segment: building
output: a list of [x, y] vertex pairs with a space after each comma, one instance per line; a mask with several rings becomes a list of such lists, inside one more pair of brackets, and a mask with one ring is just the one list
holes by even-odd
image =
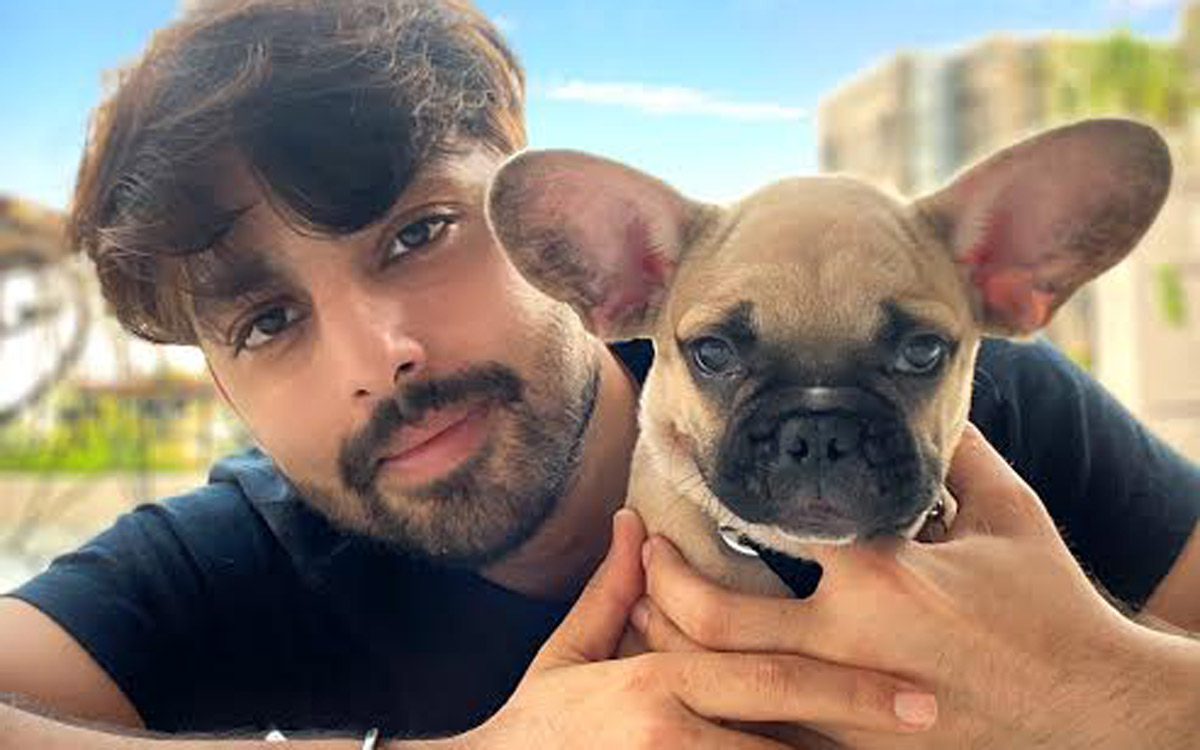
[[1200, 117], [1188, 105], [1200, 90], [1200, 2], [1185, 6], [1177, 39], [1166, 42], [1139, 40], [1121, 32], [1102, 37], [990, 38], [949, 51], [901, 52], [839, 88], [818, 105], [820, 163], [823, 171], [852, 173], [911, 197], [930, 191], [978, 158], [1033, 131], [1089, 114], [1129, 115], [1155, 123], [1171, 145], [1175, 166], [1173, 188], [1157, 221], [1130, 258], [1078, 293], [1058, 314], [1047, 333], [1056, 344], [1093, 374], [1152, 429], [1194, 459], [1200, 459], [1200, 270]]
[[62, 239], [62, 218], [58, 213], [15, 198], [0, 196], [0, 363], [0, 426], [9, 421], [25, 408], [43, 397], [81, 359], [90, 323], [90, 307], [87, 303], [86, 286], [77, 264], [68, 259]]
[[[61, 215], [17, 199], [0, 197], [0, 429], [0, 471], [97, 469], [136, 470], [143, 465], [155, 470], [184, 470], [206, 465], [218, 454], [248, 441], [221, 403], [204, 370], [202, 357], [196, 350], [156, 346], [136, 340], [123, 331], [112, 316], [99, 314], [104, 305], [95, 275], [65, 249]], [[48, 441], [56, 444], [54, 456], [37, 453]], [[68, 432], [70, 448], [61, 447]]]

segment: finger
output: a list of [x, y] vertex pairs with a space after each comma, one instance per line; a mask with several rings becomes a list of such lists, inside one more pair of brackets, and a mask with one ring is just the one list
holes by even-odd
[[698, 743], [694, 745], [690, 743], [684, 747], [700, 747], [706, 750], [779, 750], [806, 750], [801, 748], [763, 737], [712, 724], [708, 724], [700, 733], [698, 737]]
[[691, 710], [706, 717], [730, 721], [791, 722], [830, 728], [905, 733], [926, 730], [937, 721], [937, 702], [934, 696], [892, 676], [793, 655], [726, 653], [699, 653], [691, 654], [650, 654], [649, 658], [671, 659], [668, 688]]
[[630, 620], [637, 631], [642, 637], [648, 650], [661, 652], [695, 652], [705, 650], [701, 646], [690, 639], [665, 615], [651, 599], [644, 597], [634, 605]]
[[546, 642], [530, 667], [530, 673], [563, 665], [597, 661], [610, 658], [627, 626], [631, 608], [644, 592], [644, 575], [641, 560], [641, 549], [646, 532], [636, 513], [628, 509], [622, 509], [614, 515], [612, 540], [608, 554], [563, 622]]
[[692, 568], [668, 540], [655, 535], [645, 544], [644, 553], [647, 596], [673, 625], [689, 639], [703, 648], [720, 651], [802, 653], [834, 661], [849, 661], [853, 644], [849, 639], [846, 628], [826, 621], [826, 608], [813, 601], [758, 596], [726, 589], [710, 581]]
[[1039, 497], [972, 424], [968, 424], [953, 456], [947, 478], [947, 485], [959, 503], [959, 513], [949, 537], [956, 538], [975, 533], [1005, 536], [1019, 536], [1029, 534], [1056, 534], [1054, 525]]
[[736, 729], [743, 728], [757, 735], [773, 738], [794, 750], [848, 750], [849, 746], [841, 744], [829, 736], [823, 735], [809, 727], [794, 723], [767, 723], [763, 722], [745, 723], [734, 722], [727, 725]]
[[692, 714], [684, 723], [685, 731], [689, 736], [684, 737], [675, 743], [667, 743], [652, 741], [646, 744], [651, 747], [660, 747], [667, 746], [703, 750], [790, 750], [808, 750], [805, 746], [782, 742], [752, 733], [749, 729], [727, 727]]

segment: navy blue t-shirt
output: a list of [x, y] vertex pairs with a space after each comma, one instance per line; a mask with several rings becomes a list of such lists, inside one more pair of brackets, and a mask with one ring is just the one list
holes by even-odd
[[[125, 692], [150, 728], [166, 732], [280, 728], [364, 730], [375, 725], [394, 735], [458, 733], [477, 724], [505, 702], [539, 646], [567, 612], [569, 603], [537, 601], [505, 590], [472, 573], [438, 568], [366, 538], [338, 530], [303, 504], [264, 454], [253, 452], [218, 463], [206, 488], [134, 510], [79, 550], [63, 556], [13, 595], [39, 608], [74, 636]], [[971, 418], [1042, 496], [1083, 565], [1115, 594], [1137, 605], [1144, 601], [1171, 565], [1200, 517], [1200, 471], [1143, 430], [1114, 400], [1048, 345], [987, 341], [980, 350]], [[648, 342], [617, 346], [617, 352], [640, 380], [652, 359]]]

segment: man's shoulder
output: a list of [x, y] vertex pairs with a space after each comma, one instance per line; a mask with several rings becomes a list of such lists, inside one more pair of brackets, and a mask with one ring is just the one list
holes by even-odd
[[[211, 559], [244, 559], [245, 555], [236, 550], [249, 544], [259, 546], [292, 525], [308, 520], [308, 515], [293, 510], [302, 504], [269, 458], [256, 448], [218, 460], [210, 469], [207, 482], [188, 491], [139, 506], [116, 521], [110, 532], [120, 532], [123, 527], [132, 527], [137, 533], [158, 539], [166, 544], [177, 544], [186, 548], [188, 554], [200, 561]], [[105, 535], [100, 535], [92, 544], [104, 543]]]
[[[375, 602], [385, 582], [402, 589], [397, 565], [389, 559], [368, 558], [351, 535], [341, 533], [305, 506], [267, 456], [254, 450], [217, 462], [204, 486], [134, 509], [80, 548], [61, 556], [47, 570], [12, 593], [52, 618], [89, 653], [134, 704], [148, 726], [165, 731], [202, 730], [276, 722], [333, 729], [334, 714], [361, 719], [353, 710], [366, 691], [388, 676], [382, 663], [360, 687], [354, 681], [368, 652], [398, 658], [387, 639], [361, 636], [374, 624]], [[405, 621], [398, 615], [379, 628], [394, 634]], [[347, 696], [317, 698], [319, 684]]]
[[267, 454], [255, 448], [216, 461], [210, 470], [207, 484], [182, 495], [165, 499], [157, 505], [167, 517], [174, 533], [187, 546], [207, 559], [238, 559], [275, 557], [305, 580], [313, 567], [325, 568], [330, 556], [342, 554], [347, 546], [358, 546], [363, 543], [358, 537], [337, 527], [305, 502]]
[[299, 561], [290, 540], [313, 538], [312, 528], [323, 527], [318, 517], [305, 509], [268, 457], [255, 450], [220, 460], [211, 469], [208, 482], [183, 493], [140, 505], [117, 518], [111, 525], [77, 549], [63, 554], [43, 573], [13, 593], [40, 606], [43, 599], [78, 598], [77, 587], [141, 594], [152, 587], [146, 582], [172, 578], [175, 590], [183, 589], [190, 580], [197, 591], [218, 592], [223, 599], [241, 590], [251, 591], [264, 574], [277, 579], [282, 570], [295, 569]]
[[984, 338], [980, 345], [975, 368], [995, 373], [1006, 372], [1024, 377], [1074, 377], [1082, 371], [1073, 361], [1046, 339], [1016, 340], [997, 338]]
[[1020, 437], [1016, 432], [1021, 428], [1039, 424], [1045, 419], [1053, 419], [1053, 414], [1042, 407], [1048, 405], [1063, 408], [1064, 397], [1075, 402], [1097, 387], [1076, 364], [1045, 340], [1015, 341], [988, 338], [983, 340], [979, 348], [975, 364], [970, 418], [1002, 452], [1010, 442]]
[[269, 456], [257, 448], [251, 448], [242, 452], [227, 456], [214, 463], [208, 474], [208, 484], [193, 492], [202, 492], [209, 488], [215, 488], [253, 503], [288, 502], [296, 500], [290, 485]]

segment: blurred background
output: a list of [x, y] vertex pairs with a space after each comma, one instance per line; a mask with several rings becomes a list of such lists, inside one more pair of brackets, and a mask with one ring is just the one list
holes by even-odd
[[[1166, 209], [1133, 256], [1068, 303], [1047, 335], [1099, 379], [1138, 416], [1185, 454], [1200, 460], [1200, 117], [1200, 0], [1000, 0], [972, 3], [950, 0], [816, 3], [803, 0], [562, 0], [483, 0], [479, 3], [509, 38], [528, 69], [530, 145], [588, 149], [652, 171], [698, 199], [728, 200], [781, 175], [829, 171], [857, 173], [910, 196], [932, 189], [972, 160], [1037, 128], [1089, 115], [1117, 113], [1157, 124], [1173, 147], [1177, 175]], [[202, 359], [193, 350], [145, 345], [124, 335], [105, 311], [89, 268], [64, 248], [61, 229], [91, 109], [107, 89], [109, 72], [135, 56], [152, 33], [179, 12], [179, 0], [4, 0], [0, 8], [0, 244], [0, 591], [14, 585], [136, 503], [171, 495], [201, 482], [211, 461], [250, 442], [207, 383]]]

